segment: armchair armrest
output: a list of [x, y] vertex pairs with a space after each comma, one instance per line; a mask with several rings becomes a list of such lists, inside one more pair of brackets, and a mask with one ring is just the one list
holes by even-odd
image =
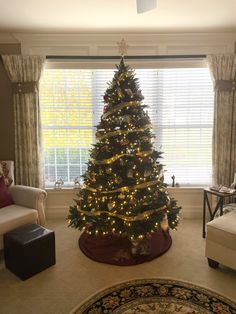
[[45, 206], [45, 202], [47, 194], [44, 190], [37, 188], [20, 185], [15, 185], [11, 187], [10, 186], [9, 191], [15, 204], [26, 207], [30, 208], [35, 209], [38, 211], [39, 222], [41, 225], [45, 225], [46, 220], [45, 219], [45, 212], [44, 210]]

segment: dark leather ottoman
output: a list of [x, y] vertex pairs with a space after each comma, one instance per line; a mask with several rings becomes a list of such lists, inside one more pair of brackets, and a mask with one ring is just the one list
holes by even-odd
[[35, 224], [30, 224], [16, 229], [9, 232], [4, 235], [4, 247], [5, 263], [7, 268], [23, 280], [27, 279], [32, 276], [51, 266], [55, 264], [55, 236], [54, 231], [49, 230], [39, 225]]

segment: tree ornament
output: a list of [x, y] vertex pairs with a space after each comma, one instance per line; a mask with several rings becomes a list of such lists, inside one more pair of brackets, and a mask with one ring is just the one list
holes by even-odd
[[110, 168], [106, 168], [106, 172], [107, 174], [111, 174], [112, 172], [112, 168], [108, 167]]
[[128, 143], [130, 142], [126, 139], [122, 140], [121, 139], [120, 144], [123, 146], [130, 144]]
[[168, 231], [169, 227], [167, 215], [166, 214], [160, 224], [162, 229], [166, 231], [167, 229]]
[[107, 206], [109, 210], [111, 210], [115, 207], [115, 203], [113, 202], [109, 202], [108, 204], [107, 202]]
[[130, 115], [124, 115], [122, 118], [123, 121], [127, 123], [130, 123], [131, 119]]
[[157, 192], [156, 190], [153, 195], [155, 197], [153, 198], [158, 198], [159, 194], [158, 190]]
[[119, 89], [118, 87], [117, 92], [118, 95], [121, 99], [123, 97], [123, 93], [120, 87]]
[[126, 93], [130, 96], [133, 96], [133, 93], [131, 89], [129, 88], [130, 89], [125, 89]]
[[104, 113], [108, 112], [107, 111], [107, 108], [109, 107], [105, 106], [104, 105], [103, 112]]
[[128, 202], [132, 205], [136, 204], [135, 203], [135, 200], [133, 199], [132, 199]]
[[102, 152], [107, 151], [107, 145], [103, 145], [105, 146], [101, 147], [101, 150]]
[[121, 121], [120, 117], [116, 117], [118, 118], [114, 118], [114, 123], [120, 126], [121, 122]]
[[145, 170], [144, 173], [144, 177], [147, 177], [151, 175], [153, 173], [149, 170]]
[[96, 182], [96, 173], [94, 172], [92, 172], [89, 177], [92, 182]]
[[125, 165], [125, 162], [121, 157], [120, 161], [120, 165], [123, 166]]
[[127, 178], [133, 178], [133, 171], [131, 169], [127, 171]]
[[87, 199], [87, 200], [90, 204], [92, 200], [92, 196], [90, 194]]
[[125, 79], [125, 73], [121, 73], [118, 78], [119, 81], [121, 81]]
[[150, 142], [152, 140], [147, 136], [143, 136], [142, 138], [144, 142]]
[[116, 176], [114, 179], [114, 182], [117, 184], [119, 184], [123, 181], [121, 177], [120, 176]]
[[125, 198], [125, 195], [122, 193], [118, 195], [118, 198], [121, 199], [121, 200]]

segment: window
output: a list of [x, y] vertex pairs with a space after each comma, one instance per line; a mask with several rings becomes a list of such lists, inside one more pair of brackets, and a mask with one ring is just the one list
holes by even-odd
[[[181, 186], [192, 185], [209, 185], [211, 180], [212, 163], [211, 159], [213, 112], [213, 90], [208, 68], [187, 68], [137, 69], [136, 74], [140, 81], [140, 85], [145, 98], [143, 102], [149, 106], [148, 110], [156, 136], [155, 143], [157, 149], [163, 151], [163, 158], [162, 162], [166, 167], [165, 182], [171, 183], [171, 176], [174, 175]], [[86, 169], [86, 163], [89, 158], [89, 152], [95, 140], [95, 127], [100, 119], [102, 113], [104, 92], [107, 87], [107, 82], [111, 80], [114, 74], [114, 70], [102, 69], [46, 69], [41, 81], [40, 92], [40, 99], [44, 152], [45, 178], [46, 187], [53, 186], [55, 181], [61, 177], [67, 187], [72, 185], [75, 178], [82, 175]]]

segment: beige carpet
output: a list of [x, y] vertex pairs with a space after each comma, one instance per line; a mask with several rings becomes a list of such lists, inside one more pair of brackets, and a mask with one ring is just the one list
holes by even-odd
[[206, 287], [236, 301], [236, 272], [225, 267], [215, 270], [208, 267], [207, 262], [204, 256], [204, 247], [205, 241], [201, 237], [201, 221], [196, 221], [186, 220], [182, 222], [177, 232], [172, 232], [173, 244], [171, 249], [164, 255], [150, 262], [135, 266], [123, 267], [101, 264], [93, 261], [84, 256], [78, 248], [77, 243], [79, 233], [75, 230], [67, 227], [66, 222], [65, 221], [48, 221], [48, 227], [55, 230], [56, 234], [57, 260], [57, 264], [41, 273], [23, 282], [14, 275], [5, 269], [0, 270], [0, 313], [3, 314], [50, 314], [67, 314], [79, 303], [91, 295], [104, 288], [126, 280], [138, 278], [170, 278], [186, 281]]

